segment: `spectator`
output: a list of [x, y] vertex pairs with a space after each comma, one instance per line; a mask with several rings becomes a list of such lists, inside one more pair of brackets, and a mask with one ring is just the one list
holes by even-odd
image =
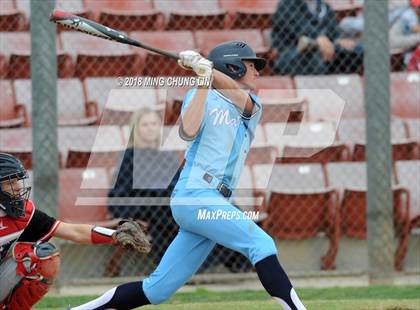
[[393, 14], [393, 18], [390, 22], [390, 49], [396, 49], [411, 50], [420, 44], [420, 0], [411, 0], [409, 5], [405, 5], [405, 6], [394, 9]]
[[420, 45], [419, 45], [414, 52], [413, 52], [408, 64], [407, 70], [410, 71], [416, 72], [420, 72]]
[[274, 67], [274, 72], [278, 74], [302, 75], [317, 74], [340, 73], [348, 73], [356, 71], [363, 62], [363, 49], [361, 44], [353, 40], [339, 37], [339, 32], [334, 11], [331, 8], [324, 0], [295, 0], [291, 2], [283, 0], [279, 2], [277, 9], [273, 17], [273, 29], [271, 35], [272, 47], [278, 50], [278, 57], [275, 62]]
[[[390, 42], [390, 49], [411, 49], [420, 43], [420, 28], [419, 24], [420, 12], [420, 0], [391, 0], [389, 4]], [[340, 22], [339, 29], [345, 34], [349, 36], [361, 36], [364, 28], [364, 19], [362, 14], [357, 15], [359, 16], [346, 17]]]
[[[147, 108], [143, 108], [133, 114], [130, 121], [130, 136], [127, 148], [124, 153], [120, 166], [117, 170], [115, 183], [109, 194], [109, 204], [108, 208], [112, 216], [116, 218], [133, 218], [139, 220], [146, 227], [152, 239], [152, 249], [151, 253], [154, 257], [154, 263], [158, 263], [164, 251], [172, 240], [177, 230], [177, 226], [173, 219], [168, 205], [170, 196], [176, 181], [176, 173], [179, 167], [179, 160], [176, 152], [159, 150], [161, 139], [162, 120], [158, 112]], [[119, 263], [122, 258], [122, 251], [116, 250], [107, 268], [107, 275], [116, 276], [119, 272]], [[148, 203], [146, 199], [151, 199]]]

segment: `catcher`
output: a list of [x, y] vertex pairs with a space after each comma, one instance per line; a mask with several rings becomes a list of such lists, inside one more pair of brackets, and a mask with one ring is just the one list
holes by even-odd
[[25, 181], [28, 177], [28, 173], [19, 160], [10, 154], [0, 153], [0, 291], [0, 309], [23, 310], [29, 309], [47, 293], [59, 271], [60, 255], [56, 247], [48, 241], [52, 236], [82, 244], [112, 244], [135, 250], [139, 252], [146, 253], [150, 251], [150, 245], [146, 236], [137, 222], [126, 220], [120, 222], [116, 230], [85, 224], [74, 224], [66, 223], [49, 216], [43, 212], [36, 209], [34, 204], [29, 198], [31, 188], [25, 185]]

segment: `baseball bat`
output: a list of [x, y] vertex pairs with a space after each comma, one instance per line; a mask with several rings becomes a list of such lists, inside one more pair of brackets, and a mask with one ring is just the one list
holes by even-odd
[[165, 56], [178, 60], [180, 58], [177, 54], [166, 51], [143, 43], [128, 37], [128, 36], [121, 32], [100, 24], [92, 21], [88, 19], [81, 17], [63, 11], [55, 10], [50, 14], [50, 21], [68, 28], [72, 29], [94, 36], [142, 48], [156, 53]]

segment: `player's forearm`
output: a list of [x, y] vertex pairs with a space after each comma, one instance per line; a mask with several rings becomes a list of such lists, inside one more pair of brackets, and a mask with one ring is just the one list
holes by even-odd
[[253, 105], [251, 101], [247, 92], [241, 88], [241, 86], [234, 80], [220, 71], [213, 69], [213, 77], [214, 77], [212, 87], [218, 90], [231, 100], [243, 113], [247, 114], [251, 114], [253, 109]]
[[183, 134], [189, 137], [195, 137], [199, 130], [204, 117], [205, 109], [205, 104], [207, 97], [208, 92], [208, 88], [204, 87], [202, 88], [198, 88], [192, 99], [190, 103], [186, 109], [182, 118], [182, 128]]
[[63, 239], [71, 241], [76, 243], [83, 244], [101, 244], [112, 243], [112, 234], [114, 231], [110, 229], [95, 226], [87, 224], [73, 224], [61, 222], [54, 234], [54, 236]]

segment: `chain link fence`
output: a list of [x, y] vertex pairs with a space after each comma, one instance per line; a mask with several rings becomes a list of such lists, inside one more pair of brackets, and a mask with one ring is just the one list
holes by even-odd
[[[379, 15], [363, 23], [371, 7], [359, 0], [316, 0], [273, 1], [209, 0], [203, 1], [167, 0], [56, 0], [55, 7], [123, 31], [130, 37], [151, 45], [174, 52], [191, 49], [207, 55], [214, 46], [225, 41], [238, 40], [248, 42], [257, 54], [267, 59], [268, 65], [261, 71], [256, 90], [264, 106], [264, 112], [243, 172], [235, 200], [240, 209], [259, 211], [258, 224], [276, 240], [282, 265], [291, 273], [315, 273], [321, 270], [335, 270], [345, 272], [372, 272], [372, 255], [382, 256], [387, 263], [382, 272], [420, 270], [418, 250], [420, 219], [420, 138], [419, 7], [409, 1], [376, 2], [376, 8], [387, 9], [388, 29], [375, 27], [381, 20]], [[34, 187], [40, 197], [50, 188], [58, 187], [58, 204], [54, 202], [54, 193], [37, 199], [38, 207], [65, 221], [93, 223], [111, 227], [121, 218], [134, 217], [146, 225], [153, 247], [151, 255], [142, 257], [107, 246], [84, 246], [58, 241], [62, 252], [61, 281], [66, 282], [77, 278], [139, 276], [151, 273], [179, 229], [171, 214], [168, 201], [188, 144], [178, 136], [180, 110], [188, 85], [192, 73], [181, 68], [174, 61], [148, 51], [59, 28], [56, 33], [56, 50], [47, 61], [37, 64], [33, 53], [35, 21], [48, 25], [46, 9], [31, 10], [37, 1], [17, 0], [1, 0], [0, 5], [0, 88], [0, 151], [16, 155], [35, 176]], [[217, 245], [198, 273], [252, 273], [252, 266], [243, 256]], [[40, 97], [47, 85], [57, 82], [57, 106], [44, 103], [55, 96]], [[382, 235], [381, 250], [372, 251], [372, 236], [367, 231], [376, 225]], [[56, 67], [57, 78], [36, 75], [43, 66]], [[389, 63], [368, 61], [378, 50], [385, 50]], [[46, 167], [57, 174], [57, 182], [47, 183], [42, 178], [55, 178], [41, 173]], [[36, 33], [36, 43], [47, 42], [48, 31]], [[380, 225], [381, 218], [390, 218], [390, 225]], [[51, 139], [48, 145], [41, 144], [42, 137]], [[384, 101], [370, 104], [376, 95]], [[375, 204], [373, 194], [383, 198]]]

